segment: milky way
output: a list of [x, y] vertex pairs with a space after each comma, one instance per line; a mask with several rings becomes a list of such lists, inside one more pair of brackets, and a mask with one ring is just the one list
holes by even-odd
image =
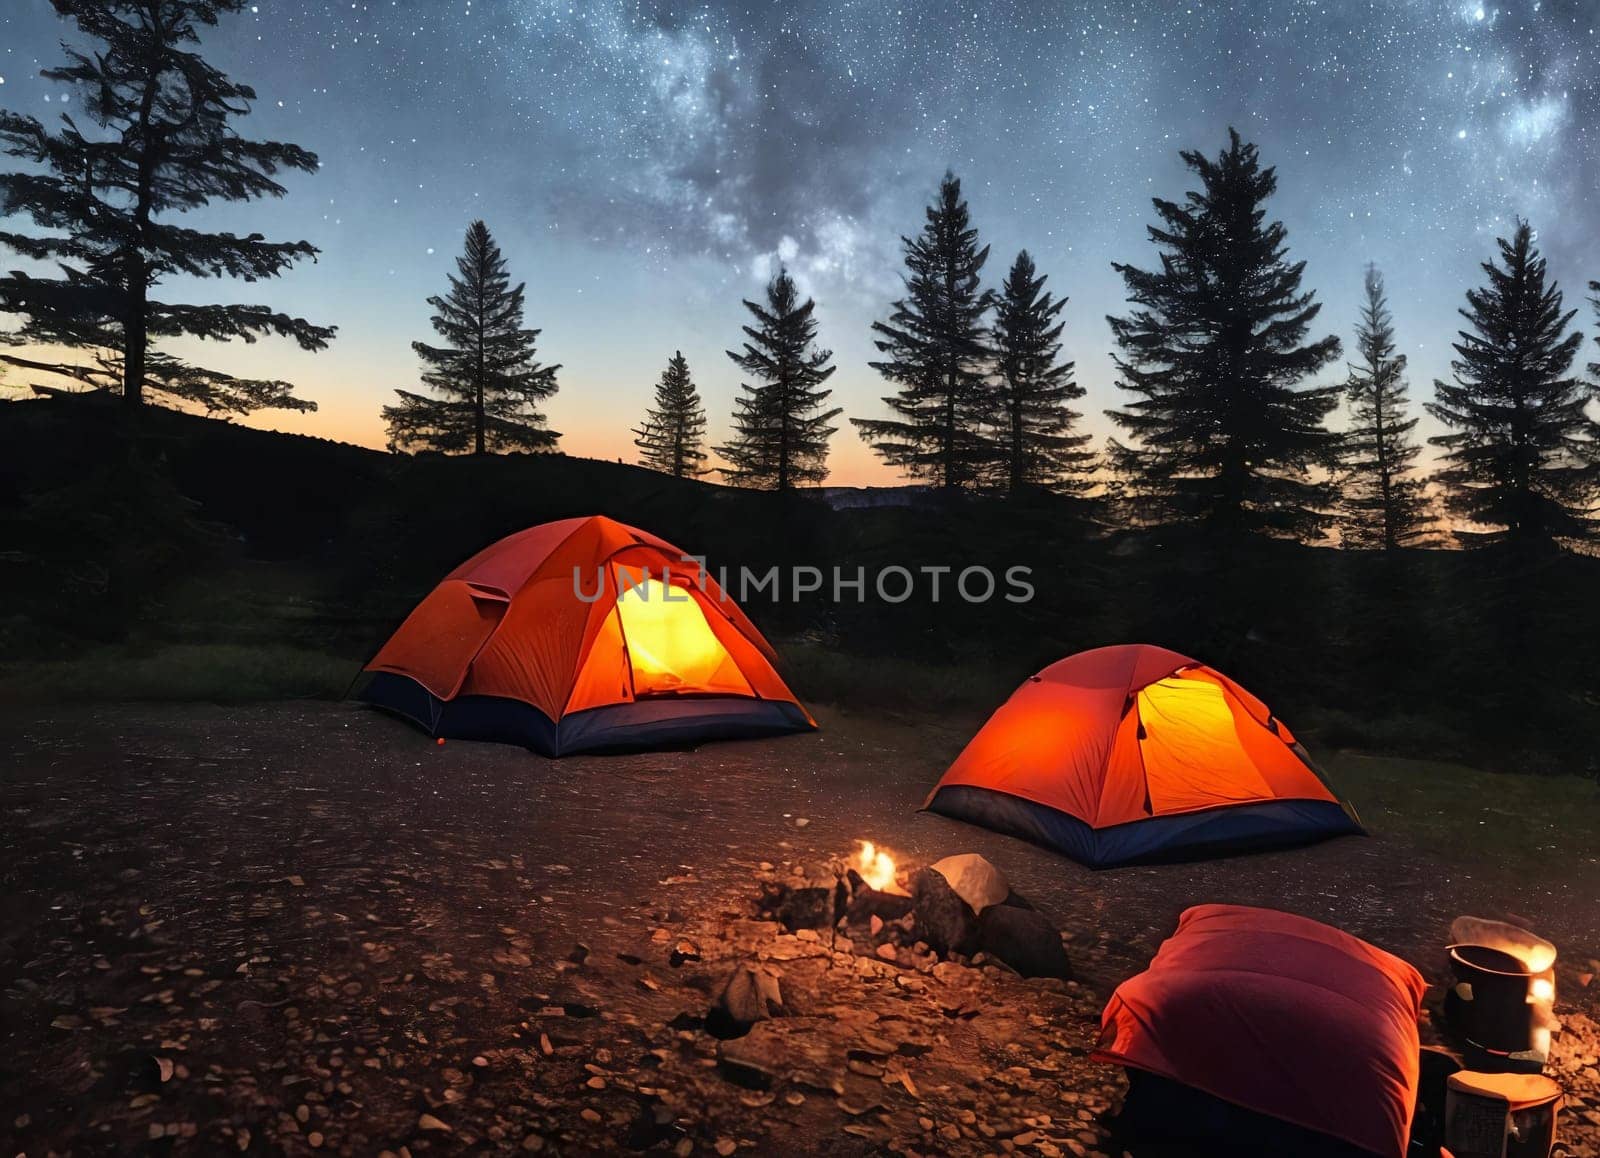
[[[261, 92], [250, 130], [296, 140], [320, 152], [324, 170], [265, 211], [265, 226], [322, 245], [323, 263], [259, 293], [343, 326], [341, 341], [318, 361], [272, 351], [325, 407], [299, 428], [379, 442], [375, 413], [384, 392], [414, 375], [408, 351], [469, 217], [485, 216], [521, 269], [549, 354], [568, 368], [552, 417], [576, 452], [626, 454], [619, 414], [631, 418], [672, 348], [684, 348], [720, 421], [738, 381], [721, 350], [734, 341], [744, 296], [782, 259], [819, 299], [824, 340], [839, 352], [838, 398], [850, 414], [873, 414], [883, 387], [867, 369], [869, 323], [896, 290], [898, 236], [919, 227], [922, 208], [946, 166], [964, 178], [976, 223], [995, 248], [994, 281], [1017, 248], [1026, 246], [1069, 302], [1067, 341], [1095, 410], [1114, 402], [1105, 314], [1122, 308], [1111, 260], [1149, 261], [1150, 196], [1178, 197], [1187, 186], [1179, 148], [1219, 149], [1233, 124], [1280, 170], [1273, 206], [1325, 307], [1319, 330], [1348, 337], [1365, 261], [1384, 266], [1416, 396], [1445, 372], [1462, 294], [1514, 214], [1529, 216], [1574, 307], [1588, 278], [1600, 278], [1599, 4], [1561, 0], [1480, 6], [1474, 3], [846, 3], [652, 4], [389, 0], [329, 4], [265, 0], [212, 34], [212, 55]], [[61, 112], [61, 89], [36, 77], [66, 30], [43, 0], [18, 0], [0, 18], [0, 104], [49, 117]], [[890, 481], [847, 431], [835, 440], [839, 481]]]

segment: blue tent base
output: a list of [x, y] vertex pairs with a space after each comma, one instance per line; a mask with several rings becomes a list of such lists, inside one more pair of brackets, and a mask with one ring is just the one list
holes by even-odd
[[709, 740], [763, 737], [814, 730], [814, 726], [796, 703], [732, 696], [677, 696], [646, 699], [574, 712], [555, 722], [533, 705], [509, 698], [467, 695], [444, 702], [412, 679], [387, 672], [371, 673], [354, 693], [354, 698], [410, 719], [431, 736], [516, 744], [550, 757], [584, 753], [636, 751], [694, 745]]
[[1187, 813], [1149, 817], [1098, 830], [1056, 809], [998, 791], [966, 785], [948, 785], [939, 789], [925, 807], [929, 811], [1018, 837], [1065, 854], [1095, 869], [1129, 864], [1181, 861], [1307, 844], [1340, 835], [1365, 834], [1365, 830], [1338, 802], [1286, 799], [1228, 806]]

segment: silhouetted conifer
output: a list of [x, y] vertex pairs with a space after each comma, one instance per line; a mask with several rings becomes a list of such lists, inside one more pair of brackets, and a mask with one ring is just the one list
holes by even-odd
[[1067, 405], [1086, 393], [1073, 379], [1074, 363], [1058, 361], [1064, 324], [1059, 317], [1067, 301], [1042, 290], [1047, 276], [1038, 273], [1026, 249], [1018, 254], [996, 301], [992, 341], [998, 400], [995, 446], [997, 483], [1012, 495], [1041, 490], [1080, 495], [1091, 486], [1096, 455], [1084, 449], [1091, 436], [1073, 432], [1079, 414]]
[[1419, 448], [1412, 434], [1418, 420], [1407, 415], [1406, 356], [1397, 352], [1382, 276], [1375, 265], [1367, 266], [1364, 283], [1365, 298], [1355, 336], [1360, 361], [1351, 366], [1345, 388], [1351, 407], [1351, 428], [1346, 432], [1341, 487], [1341, 539], [1346, 546], [1391, 550], [1413, 543], [1426, 529], [1428, 518], [1422, 482], [1413, 471]]
[[547, 429], [545, 417], [534, 406], [557, 391], [556, 366], [542, 366], [535, 360], [538, 331], [523, 328], [525, 283], [512, 287], [504, 258], [483, 220], [468, 227], [463, 255], [457, 259], [457, 274], [449, 276], [450, 293], [428, 299], [436, 312], [431, 324], [446, 344], [437, 347], [415, 341], [412, 346], [426, 368], [421, 377], [436, 398], [398, 389], [399, 404], [382, 409], [392, 449], [481, 454], [504, 451], [541, 451], [554, 449], [560, 435]]
[[1127, 445], [1111, 440], [1111, 465], [1125, 476], [1136, 515], [1158, 521], [1197, 519], [1223, 534], [1249, 530], [1312, 540], [1331, 524], [1332, 490], [1319, 472], [1336, 462], [1338, 439], [1323, 423], [1337, 402], [1338, 386], [1304, 388], [1299, 384], [1338, 356], [1341, 343], [1332, 335], [1303, 344], [1320, 307], [1301, 285], [1304, 264], [1287, 262], [1284, 225], [1265, 222], [1264, 202], [1276, 189], [1275, 171], [1260, 165], [1257, 149], [1230, 130], [1230, 144], [1213, 160], [1194, 150], [1180, 154], [1202, 183], [1182, 204], [1154, 199], [1160, 223], [1147, 231], [1160, 250], [1160, 268], [1151, 271], [1116, 263], [1135, 309], [1129, 316], [1108, 318], [1120, 352], [1115, 357], [1120, 387], [1136, 397], [1125, 408], [1107, 412], [1133, 440]]
[[1594, 516], [1600, 470], [1600, 424], [1585, 411], [1593, 390], [1569, 372], [1583, 340], [1580, 331], [1567, 332], [1576, 311], [1565, 311], [1559, 286], [1547, 282], [1546, 263], [1535, 247], [1532, 227], [1519, 220], [1510, 240], [1499, 239], [1500, 263], [1483, 262], [1487, 285], [1467, 292], [1467, 307], [1459, 311], [1469, 325], [1454, 345], [1453, 382], [1435, 381], [1436, 400], [1426, 408], [1451, 431], [1429, 440], [1446, 451], [1437, 478], [1447, 489], [1448, 509], [1460, 522], [1455, 535], [1466, 544], [1508, 543], [1519, 549], [1536, 549], [1560, 542], [1588, 539], [1597, 531]]
[[78, 98], [53, 131], [31, 116], [0, 110], [0, 149], [25, 163], [24, 171], [0, 174], [0, 216], [26, 215], [39, 232], [0, 231], [0, 245], [61, 271], [53, 278], [16, 271], [0, 281], [0, 311], [24, 319], [8, 344], [90, 351], [88, 363], [0, 354], [12, 366], [72, 378], [93, 389], [118, 392], [133, 407], [151, 393], [216, 412], [241, 414], [263, 408], [316, 409], [285, 382], [242, 378], [196, 366], [156, 347], [161, 340], [185, 337], [251, 341], [268, 334], [290, 338], [305, 350], [321, 350], [336, 332], [261, 305], [181, 304], [151, 297], [155, 288], [170, 277], [270, 279], [318, 251], [306, 241], [270, 242], [259, 236], [206, 231], [176, 216], [219, 202], [241, 202], [286, 193], [276, 177], [284, 170], [314, 172], [316, 156], [293, 144], [247, 140], [237, 135], [233, 122], [248, 113], [256, 92], [230, 79], [199, 55], [199, 31], [242, 9], [247, 0], [51, 0], [54, 9], [96, 45], [83, 50], [67, 47], [68, 64], [44, 70], [43, 77], [71, 88]]
[[905, 296], [896, 302], [888, 320], [874, 323], [875, 345], [885, 358], [869, 364], [900, 390], [883, 400], [896, 417], [889, 419], [852, 419], [860, 433], [886, 463], [949, 492], [978, 486], [994, 452], [983, 428], [995, 417], [995, 395], [986, 373], [989, 363], [985, 318], [994, 297], [980, 287], [979, 274], [988, 257], [988, 246], [980, 248], [958, 180], [947, 172], [919, 236], [902, 239], [905, 255]]
[[837, 428], [830, 425], [841, 409], [822, 409], [832, 392], [822, 386], [837, 368], [829, 365], [831, 351], [816, 347], [815, 301], [800, 302], [798, 291], [786, 269], [781, 268], [767, 287], [765, 304], [743, 301], [757, 323], [741, 327], [748, 338], [741, 352], [728, 351], [728, 357], [754, 380], [742, 385], [742, 396], [736, 401], [731, 442], [715, 449], [730, 465], [722, 470], [729, 480], [739, 485], [785, 492], [799, 486], [819, 483], [827, 476], [828, 441]]
[[635, 430], [635, 445], [640, 451], [640, 464], [677, 477], [693, 477], [704, 473], [703, 463], [707, 456], [703, 448], [706, 417], [701, 398], [691, 377], [687, 362], [680, 350], [676, 351], [661, 376], [655, 390], [655, 405], [649, 410], [641, 427]]

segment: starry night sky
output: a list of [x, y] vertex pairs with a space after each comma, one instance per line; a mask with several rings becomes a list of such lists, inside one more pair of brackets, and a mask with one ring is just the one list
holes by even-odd
[[[1584, 329], [1593, 327], [1582, 289], [1600, 270], [1600, 2], [1585, 0], [1179, 3], [1037, 3], [876, 0], [674, 4], [586, 0], [262, 0], [209, 35], [208, 55], [260, 94], [244, 132], [302, 143], [322, 155], [320, 175], [294, 178], [285, 201], [210, 212], [208, 220], [317, 243], [324, 256], [277, 283], [183, 291], [273, 304], [342, 328], [332, 350], [308, 356], [281, 342], [203, 352], [212, 366], [288, 377], [322, 407], [314, 416], [260, 415], [259, 424], [382, 445], [378, 406], [417, 379], [409, 341], [428, 337], [426, 296], [441, 291], [469, 219], [485, 217], [529, 291], [529, 324], [543, 328], [542, 355], [565, 366], [549, 414], [569, 453], [633, 459], [630, 435], [673, 348], [686, 352], [720, 440], [739, 376], [722, 351], [737, 341], [742, 307], [781, 258], [818, 300], [823, 342], [837, 351], [836, 398], [850, 416], [880, 414], [868, 327], [899, 289], [899, 235], [914, 232], [946, 166], [962, 177], [997, 286], [1015, 250], [1026, 245], [1068, 303], [1066, 353], [1077, 360], [1092, 430], [1109, 428], [1099, 411], [1115, 403], [1105, 314], [1123, 309], [1113, 259], [1149, 265], [1150, 196], [1179, 197], [1189, 187], [1178, 149], [1219, 150], [1230, 123], [1259, 145], [1281, 180], [1272, 206], [1324, 307], [1318, 330], [1349, 340], [1365, 261], [1383, 266], [1417, 403], [1446, 371], [1461, 298], [1514, 214], [1528, 215]], [[44, 0], [6, 0], [0, 22], [0, 104], [50, 119], [72, 107], [37, 71], [59, 62], [58, 42], [69, 33]], [[833, 484], [895, 482], [847, 426], [833, 440]]]

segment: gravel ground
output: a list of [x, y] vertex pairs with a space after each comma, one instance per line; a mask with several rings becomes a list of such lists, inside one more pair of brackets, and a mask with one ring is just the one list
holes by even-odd
[[[550, 761], [505, 746], [430, 742], [392, 719], [343, 704], [287, 703], [233, 707], [138, 704], [10, 711], [0, 716], [0, 808], [6, 847], [0, 891], [0, 1153], [601, 1153], [1120, 1153], [1099, 1118], [1116, 1100], [1121, 1077], [1086, 1061], [1103, 995], [1144, 963], [1190, 903], [1264, 904], [1328, 921], [1406, 957], [1439, 981], [1447, 922], [1459, 912], [1521, 917], [1562, 946], [1559, 1071], [1570, 1095], [1561, 1133], [1579, 1155], [1600, 1152], [1600, 1081], [1594, 1059], [1600, 911], [1597, 861], [1538, 850], [1511, 866], [1464, 849], [1431, 852], [1405, 837], [1404, 817], [1366, 817], [1378, 834], [1265, 856], [1097, 873], [1008, 838], [914, 811], [962, 740], [960, 723], [826, 715], [819, 734], [666, 753]], [[983, 853], [1068, 934], [1075, 982], [1026, 982], [996, 968], [913, 970], [857, 959], [751, 919], [758, 877], [849, 850], [857, 837], [878, 840], [909, 866], [964, 850]], [[755, 960], [781, 975], [790, 1014], [732, 1046], [703, 1032], [708, 997], [735, 962]], [[796, 1072], [762, 1074], [761, 1048], [806, 1059]]]

